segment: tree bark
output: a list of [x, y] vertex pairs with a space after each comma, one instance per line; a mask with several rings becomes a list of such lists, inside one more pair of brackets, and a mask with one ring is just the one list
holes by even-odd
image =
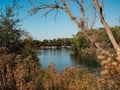
[[120, 48], [113, 35], [111, 31], [110, 27], [105, 20], [103, 15], [102, 12], [102, 7], [98, 4], [98, 0], [93, 0], [94, 5], [98, 11], [99, 17], [101, 22], [104, 26], [108, 35], [109, 38], [118, 56], [120, 55]]
[[85, 36], [89, 39], [92, 44], [93, 42], [93, 46], [94, 44], [95, 46], [101, 53], [102, 55], [104, 52], [105, 55], [110, 56], [110, 53], [102, 48], [102, 46], [98, 41], [97, 43], [93, 36], [89, 35], [88, 32], [84, 26], [84, 10], [81, 4], [80, 7], [82, 10], [81, 9], [82, 16], [82, 20], [81, 18], [80, 22], [73, 16], [67, 7], [66, 2], [65, 4], [65, 0], [62, 0], [63, 6], [64, 6], [64, 10], [69, 17], [81, 30]]

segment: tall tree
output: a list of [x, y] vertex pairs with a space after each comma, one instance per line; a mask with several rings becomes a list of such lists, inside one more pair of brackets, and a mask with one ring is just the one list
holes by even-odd
[[117, 55], [120, 55], [120, 48], [113, 35], [111, 31], [110, 27], [106, 21], [105, 21], [102, 11], [104, 5], [103, 0], [102, 0], [103, 6], [100, 6], [98, 2], [98, 0], [93, 0], [94, 5], [98, 11], [99, 17], [101, 22], [104, 26], [109, 38], [111, 42], [114, 47], [114, 48], [116, 51]]
[[[58, 0], [61, 2], [59, 3], [58, 4], [56, 0], [53, 2], [55, 3], [50, 4], [46, 3], [41, 5], [37, 7], [32, 9], [30, 12], [32, 14], [33, 14], [44, 9], [45, 10], [47, 10], [44, 15], [46, 16], [51, 12], [56, 10], [56, 14], [57, 13], [59, 9], [63, 10], [68, 16], [78, 27], [83, 33], [90, 41], [92, 44], [93, 42], [93, 46], [94, 44], [97, 49], [98, 49], [100, 53], [103, 53], [109, 56], [110, 56], [110, 54], [107, 50], [103, 49], [102, 43], [101, 45], [98, 41], [97, 43], [95, 36], [96, 37], [93, 33], [91, 36], [88, 32], [88, 28], [86, 28], [86, 21], [85, 16], [86, 18], [85, 10], [86, 10], [84, 6], [86, 2], [85, 0], [70, 0], [70, 2], [74, 3], [75, 5], [79, 7], [80, 11], [77, 12], [80, 12], [80, 16], [79, 20], [76, 16], [74, 16], [70, 10], [69, 6], [69, 2], [68, 0]], [[113, 46], [118, 56], [119, 54], [120, 56], [120, 48], [115, 39], [113, 35], [109, 26], [105, 20], [103, 15], [102, 13], [102, 9], [103, 7], [99, 5], [98, 0], [91, 0], [92, 4], [90, 5], [93, 5], [96, 11], [95, 11], [96, 13], [95, 12], [95, 16], [97, 12], [98, 14], [102, 24], [104, 25], [106, 31]], [[103, 0], [99, 0], [99, 2], [103, 2]], [[31, 3], [31, 0], [30, 1]]]
[[6, 7], [4, 12], [1, 11], [0, 14], [0, 47], [4, 47], [8, 49], [8, 52], [14, 52], [19, 53], [21, 52], [20, 50], [22, 46], [23, 48], [22, 41], [22, 37], [25, 36], [26, 32], [22, 30], [19, 26], [20, 26], [19, 21], [20, 23], [20, 19], [17, 18], [17, 14], [18, 15], [16, 12], [17, 4], [16, 0], [13, 0], [13, 4], [12, 6], [8, 5]]

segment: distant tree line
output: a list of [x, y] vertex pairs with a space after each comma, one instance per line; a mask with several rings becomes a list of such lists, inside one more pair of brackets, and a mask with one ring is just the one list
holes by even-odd
[[51, 40], [44, 39], [43, 41], [37, 40], [32, 41], [36, 44], [34, 45], [37, 45], [36, 49], [37, 48], [38, 48], [42, 46], [52, 46], [50, 47], [54, 46], [58, 47], [65, 46], [71, 46], [71, 38], [60, 38]]
[[[94, 47], [95, 49], [95, 47], [85, 36], [80, 30], [78, 33], [71, 38], [61, 38], [50, 40], [44, 39], [43, 41], [37, 40], [33, 40], [31, 45], [32, 45], [33, 48], [38, 49], [40, 48], [38, 47], [45, 46], [58, 46], [56, 47], [65, 46], [71, 46], [71, 51], [72, 51], [77, 54], [81, 53], [82, 51], [82, 53], [87, 52], [88, 49], [92, 49], [90, 51], [91, 53]], [[113, 48], [113, 47], [109, 39], [105, 30], [105, 28], [100, 28], [96, 29], [93, 29], [88, 31], [88, 33], [92, 35], [93, 34], [98, 38], [95, 38], [96, 41], [102, 43], [102, 44], [104, 47], [104, 49], [109, 49], [109, 50]], [[119, 43], [120, 45], [120, 26], [114, 26], [116, 27], [111, 27], [112, 32], [118, 44]]]

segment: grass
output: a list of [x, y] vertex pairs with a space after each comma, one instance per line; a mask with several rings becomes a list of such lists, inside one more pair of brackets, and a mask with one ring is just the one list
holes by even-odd
[[[101, 66], [102, 64], [103, 69], [101, 72], [100, 76], [90, 73], [84, 68], [79, 66], [78, 68], [72, 68], [74, 67], [66, 68], [60, 73], [56, 72], [54, 66], [55, 65], [49, 65], [45, 70], [41, 70], [38, 63], [32, 56], [28, 56], [24, 58], [20, 55], [10, 54], [6, 55], [2, 54], [0, 56], [0, 90], [119, 90], [120, 88], [120, 72], [119, 57], [116, 58], [116, 61], [108, 58], [108, 59], [101, 61]], [[104, 57], [100, 56], [99, 57], [99, 58], [104, 59]]]

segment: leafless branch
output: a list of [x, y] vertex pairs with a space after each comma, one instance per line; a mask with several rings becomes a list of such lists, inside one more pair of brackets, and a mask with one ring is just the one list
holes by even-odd
[[[92, 43], [99, 49], [103, 51], [104, 51], [106, 50], [102, 49], [102, 47], [100, 43], [96, 42], [96, 41], [92, 35], [89, 35], [88, 31], [87, 31], [85, 26], [83, 25], [86, 23], [84, 19], [85, 15], [84, 7], [83, 6], [84, 0], [81, 1], [81, 2], [78, 0], [72, 0], [77, 3], [75, 4], [78, 5], [80, 9], [80, 13], [82, 14], [80, 21], [78, 21], [76, 17], [72, 14], [68, 7], [66, 3], [67, 0], [60, 0], [62, 1], [62, 5], [57, 3], [56, 0], [55, 0], [53, 4], [43, 4], [39, 6], [37, 6], [37, 7], [32, 9], [30, 12], [32, 13], [30, 14], [34, 14], [39, 11], [45, 9], [46, 11], [44, 15], [47, 16], [48, 14], [49, 13], [56, 10], [56, 15], [58, 13], [58, 9], [62, 9], [64, 12], [65, 10], [65, 12], [68, 16], [79, 28], [80, 30], [81, 28], [81, 30], [84, 34], [91, 42]], [[100, 12], [102, 13], [102, 8], [103, 7], [99, 6], [97, 8], [99, 11]], [[94, 0], [92, 1], [97, 1], [98, 3], [98, 0]]]
[[77, 0], [73, 0], [79, 5], [82, 15], [82, 19], [84, 16], [84, 10], [83, 6], [84, 0], [83, 0], [80, 2]]
[[[52, 12], [53, 10], [55, 10], [55, 9], [63, 9], [63, 7], [58, 4], [57, 4], [56, 0], [54, 4], [42, 4], [43, 5], [37, 6], [37, 7], [33, 7], [33, 9], [30, 10], [29, 12], [31, 15], [37, 13], [39, 10], [42, 10], [42, 9], [48, 9], [45, 13], [44, 15], [47, 16], [48, 15], [48, 13]], [[32, 2], [31, 2], [32, 6], [33, 6]], [[31, 1], [31, 0], [30, 0]], [[57, 10], [56, 11], [57, 11]]]
[[84, 11], [85, 13], [83, 6], [84, 0], [81, 1], [81, 2], [77, 0], [74, 0], [76, 3], [77, 4], [79, 5], [81, 14], [82, 14], [82, 18], [80, 20], [81, 25], [85, 26], [84, 25], [84, 18], [85, 14]]
[[90, 29], [92, 30], [94, 26], [97, 16], [97, 12], [95, 8], [94, 9], [94, 15], [93, 19], [91, 23], [91, 28]]
[[81, 27], [80, 23], [77, 21], [76, 17], [74, 17], [68, 8], [66, 4], [65, 0], [62, 0], [63, 6], [64, 6], [64, 10], [73, 22], [79, 26], [77, 27]]
[[[96, 8], [98, 12], [99, 17], [101, 22], [104, 26], [104, 28], [105, 28], [109, 38], [113, 46], [116, 51], [118, 56], [120, 55], [120, 48], [113, 35], [109, 25], [108, 24], [105, 20], [102, 12], [102, 7], [99, 5], [98, 0], [93, 0], [93, 3]], [[103, 1], [104, 0], [102, 0], [102, 1]]]
[[48, 13], [53, 11], [55, 9], [53, 8], [49, 10], [44, 13], [44, 14], [42, 15], [46, 17], [48, 14]]

